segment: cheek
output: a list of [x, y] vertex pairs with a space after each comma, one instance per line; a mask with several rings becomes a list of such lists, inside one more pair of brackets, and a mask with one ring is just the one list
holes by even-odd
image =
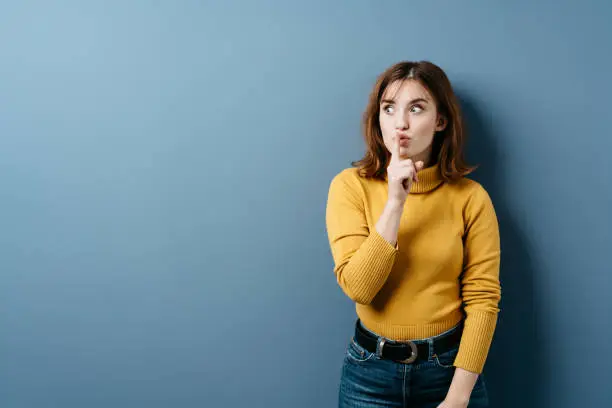
[[395, 131], [394, 125], [387, 119], [388, 120], [384, 120], [385, 119], [379, 119], [380, 128], [384, 139], [387, 140], [387, 138], [390, 142], [390, 140], [393, 135]]
[[415, 129], [415, 131], [419, 131], [419, 133], [423, 133], [428, 134], [435, 130], [435, 118], [429, 117], [423, 117], [414, 120], [413, 125]]
[[379, 116], [379, 123], [382, 130], [387, 130], [389, 127], [391, 123], [390, 119], [386, 116]]

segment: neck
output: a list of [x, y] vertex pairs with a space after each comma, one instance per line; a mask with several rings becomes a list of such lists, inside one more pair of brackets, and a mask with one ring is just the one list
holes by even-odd
[[430, 163], [429, 165], [425, 164], [423, 169], [418, 172], [418, 182], [413, 182], [410, 191], [411, 194], [422, 193], [426, 193], [438, 187], [443, 181], [441, 177], [440, 172], [439, 166], [435, 163]]

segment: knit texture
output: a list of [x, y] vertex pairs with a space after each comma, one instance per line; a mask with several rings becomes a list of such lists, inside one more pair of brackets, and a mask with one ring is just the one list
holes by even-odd
[[356, 302], [356, 313], [366, 327], [382, 336], [398, 341], [420, 339], [437, 335], [453, 327], [464, 319], [465, 324], [460, 346], [454, 365], [476, 373], [482, 373], [496, 327], [501, 291], [499, 278], [500, 244], [498, 223], [493, 204], [487, 191], [477, 182], [465, 177], [453, 183], [447, 183], [441, 178], [438, 164], [418, 171], [419, 182], [413, 183], [402, 213], [396, 246], [392, 245], [377, 232], [375, 226], [386, 204], [388, 193], [388, 182], [361, 177], [356, 168], [347, 168], [336, 175], [330, 183], [326, 212], [326, 226], [337, 282], [347, 296]]

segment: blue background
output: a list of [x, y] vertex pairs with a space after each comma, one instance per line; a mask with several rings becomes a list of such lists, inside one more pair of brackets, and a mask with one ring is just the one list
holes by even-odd
[[323, 220], [330, 178], [363, 154], [359, 120], [377, 74], [396, 61], [429, 59], [446, 70], [462, 102], [471, 131], [468, 156], [481, 167], [474, 176], [489, 190], [498, 212], [502, 237], [502, 312], [485, 371], [494, 407], [543, 407], [610, 406], [611, 268], [610, 96], [612, 92], [611, 3], [603, 1], [443, 1], [421, 2], [395, 1], [112, 1], [1, 1], [0, 14], [0, 406], [8, 408], [186, 407], [335, 407], [343, 354], [354, 320], [354, 308], [336, 284]]

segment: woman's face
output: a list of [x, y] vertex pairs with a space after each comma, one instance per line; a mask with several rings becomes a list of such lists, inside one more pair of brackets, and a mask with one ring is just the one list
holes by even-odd
[[447, 121], [438, 114], [436, 104], [431, 94], [416, 80], [409, 79], [404, 81], [397, 81], [390, 84], [385, 91], [380, 104], [379, 121], [385, 146], [392, 153], [396, 137], [400, 137], [400, 155], [402, 159], [409, 158], [415, 161], [423, 161], [427, 167], [430, 163], [430, 158], [435, 131], [444, 130]]

